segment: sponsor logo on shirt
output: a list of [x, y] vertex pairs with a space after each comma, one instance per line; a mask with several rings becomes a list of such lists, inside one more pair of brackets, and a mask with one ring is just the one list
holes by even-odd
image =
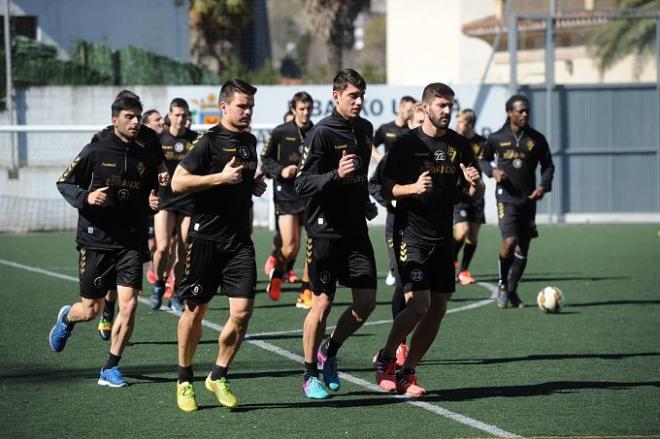
[[334, 148], [336, 150], [344, 150], [348, 148], [348, 144], [342, 144], [340, 145], [335, 145]]
[[102, 167], [106, 167], [113, 168], [117, 166], [116, 163], [104, 162], [102, 162], [101, 165]]
[[500, 142], [500, 146], [503, 147], [507, 147], [512, 145], [512, 142], [508, 141], [510, 142]]
[[397, 134], [393, 132], [386, 132], [385, 135], [385, 137], [392, 138], [396, 138], [397, 136]]

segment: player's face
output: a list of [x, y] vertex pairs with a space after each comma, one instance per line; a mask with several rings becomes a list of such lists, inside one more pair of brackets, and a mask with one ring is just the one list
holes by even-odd
[[225, 123], [239, 131], [247, 129], [250, 125], [254, 104], [254, 97], [247, 94], [239, 92], [235, 92], [232, 97], [230, 102], [221, 102], [220, 105], [223, 115], [223, 120]]
[[404, 102], [399, 105], [399, 115], [401, 118], [401, 120], [408, 121], [413, 117], [413, 104], [410, 102]]
[[523, 127], [527, 125], [529, 121], [529, 114], [530, 112], [528, 103], [524, 101], [517, 101], [513, 103], [511, 111], [507, 112], [507, 114], [512, 124], [518, 127]]
[[350, 83], [342, 92], [337, 91], [333, 91], [333, 98], [336, 108], [340, 115], [347, 119], [353, 119], [359, 116], [364, 102], [364, 97], [365, 91], [360, 89]]
[[297, 124], [302, 126], [307, 124], [309, 122], [311, 113], [311, 103], [302, 101], [297, 101], [293, 110], [294, 114]]
[[140, 118], [141, 112], [139, 109], [131, 109], [127, 110], [121, 110], [118, 115], [112, 117], [112, 123], [117, 133], [122, 137], [129, 140], [134, 139], [139, 129], [141, 117]]
[[473, 128], [468, 120], [461, 113], [457, 118], [457, 123], [456, 127], [459, 134], [464, 135], [469, 134]]
[[451, 116], [454, 103], [454, 96], [435, 96], [430, 101], [423, 104], [429, 120], [433, 126], [439, 129], [447, 129], [451, 120]]
[[169, 112], [170, 126], [172, 130], [177, 131], [181, 131], [185, 129], [188, 118], [188, 114], [187, 109], [173, 106]]
[[162, 115], [158, 112], [153, 112], [148, 118], [145, 124], [148, 127], [154, 130], [157, 134], [161, 134], [164, 129], [164, 121]]
[[425, 119], [425, 113], [422, 111], [416, 111], [408, 121], [408, 125], [411, 130], [416, 128], [422, 125]]

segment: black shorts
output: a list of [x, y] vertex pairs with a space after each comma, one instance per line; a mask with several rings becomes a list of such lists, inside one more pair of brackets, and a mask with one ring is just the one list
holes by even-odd
[[80, 296], [89, 299], [98, 299], [104, 297], [109, 290], [114, 290], [119, 286], [133, 288], [138, 290], [142, 289], [143, 275], [143, 253], [137, 250], [128, 249], [116, 250], [102, 250], [90, 249], [82, 247], [79, 251], [79, 268]]
[[275, 204], [276, 215], [287, 215], [296, 214], [304, 212], [305, 208], [305, 204], [303, 200], [298, 200], [294, 201], [276, 201]]
[[498, 215], [500, 231], [503, 238], [511, 237], [515, 236], [523, 240], [530, 240], [539, 236], [535, 221], [536, 207], [536, 202], [529, 202], [520, 205], [503, 201], [498, 201]]
[[228, 243], [190, 237], [186, 245], [185, 270], [183, 279], [177, 287], [177, 292], [183, 300], [188, 300], [199, 304], [208, 303], [220, 288], [221, 293], [229, 297], [254, 298], [256, 290], [256, 264], [254, 246], [251, 240], [242, 242]]
[[160, 210], [164, 210], [169, 212], [173, 212], [181, 214], [185, 216], [192, 216], [194, 212], [194, 202], [192, 196], [189, 194], [174, 194], [170, 187], [166, 187], [160, 186], [158, 193], [160, 205]]
[[377, 279], [374, 250], [367, 234], [361, 237], [343, 238], [311, 238], [307, 240], [307, 258], [309, 277], [312, 290], [316, 295], [323, 293], [334, 296], [337, 281], [344, 286], [356, 289], [377, 289]]
[[450, 238], [434, 243], [407, 242], [404, 237], [395, 234], [394, 247], [397, 258], [397, 266], [404, 292], [429, 290], [434, 293], [452, 294], [455, 290], [455, 274], [453, 250], [453, 242]]
[[485, 219], [484, 204], [483, 200], [472, 203], [460, 203], [455, 205], [453, 213], [453, 223], [468, 222], [478, 224], [485, 224]]

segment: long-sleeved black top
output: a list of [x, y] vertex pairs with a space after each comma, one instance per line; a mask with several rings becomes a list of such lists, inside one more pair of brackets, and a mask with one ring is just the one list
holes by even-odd
[[294, 120], [280, 125], [274, 129], [268, 142], [261, 152], [262, 168], [267, 175], [273, 179], [273, 193], [275, 202], [291, 202], [299, 200], [300, 196], [296, 191], [294, 185], [294, 178], [285, 178], [280, 174], [284, 168], [291, 165], [298, 165], [301, 157], [305, 136], [311, 127], [303, 128], [298, 127]]
[[513, 203], [523, 204], [528, 202], [528, 197], [536, 188], [536, 169], [539, 163], [541, 167], [541, 180], [540, 185], [549, 193], [552, 188], [552, 181], [555, 169], [549, 147], [545, 138], [541, 133], [528, 126], [522, 128], [516, 136], [511, 129], [508, 120], [501, 129], [491, 134], [479, 158], [479, 164], [482, 171], [491, 178], [493, 169], [490, 162], [496, 159], [497, 168], [505, 172], [506, 178], [497, 184], [496, 193], [497, 199]]
[[[306, 218], [308, 235], [313, 238], [344, 238], [366, 233], [367, 229], [365, 214], [369, 201], [367, 182], [368, 167], [371, 154], [373, 130], [372, 124], [365, 119], [358, 117], [352, 120], [344, 119], [335, 109], [332, 114], [322, 120], [312, 128], [306, 138], [295, 186], [301, 197], [306, 198]], [[348, 154], [356, 154], [357, 168], [352, 174], [340, 179], [337, 170], [340, 158], [344, 152]]]
[[[127, 144], [114, 134], [108, 134], [99, 140], [84, 147], [57, 182], [57, 187], [67, 202], [79, 210], [79, 215], [76, 241], [82, 247], [105, 250], [125, 249], [146, 250], [147, 240], [147, 218], [151, 212], [148, 202], [149, 192], [157, 187], [157, 159], [143, 147], [133, 141]], [[101, 206], [92, 206], [87, 203], [88, 193], [107, 186], [107, 201]]]

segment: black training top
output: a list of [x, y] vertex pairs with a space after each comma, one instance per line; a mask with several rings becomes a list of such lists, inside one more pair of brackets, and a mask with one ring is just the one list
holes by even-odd
[[[154, 156], [159, 164], [165, 161], [164, 154], [157, 134], [153, 129], [141, 124], [139, 127], [138, 132], [134, 140], [137, 145], [144, 148]], [[95, 133], [89, 143], [94, 143], [100, 140], [106, 139], [112, 135], [114, 135], [114, 128], [111, 124], [99, 132]]]
[[385, 153], [389, 152], [397, 138], [398, 138], [410, 131], [406, 124], [402, 127], [396, 125], [395, 121], [393, 121], [382, 125], [375, 131], [373, 143], [376, 147], [377, 146], [384, 144]]
[[[475, 163], [478, 163], [479, 158], [486, 143], [487, 139], [481, 135], [475, 134], [472, 138], [467, 139], [471, 147], [472, 152], [475, 158]], [[473, 206], [484, 207], [484, 199], [474, 200], [469, 194], [469, 187], [464, 186], [460, 193], [459, 205], [464, 206], [475, 205]], [[481, 169], [477, 166], [476, 166], [480, 173], [481, 175]]]
[[235, 184], [224, 184], [194, 193], [195, 210], [191, 220], [189, 235], [193, 237], [221, 242], [236, 242], [250, 240], [250, 211], [253, 186], [258, 160], [256, 149], [257, 138], [249, 132], [233, 132], [218, 124], [199, 137], [193, 148], [179, 164], [193, 175], [207, 175], [222, 172], [226, 163], [234, 156], [236, 166], [243, 166], [241, 183]]
[[490, 135], [479, 159], [481, 169], [487, 176], [492, 177], [492, 167], [490, 163], [496, 158], [497, 168], [505, 172], [506, 179], [497, 184], [496, 194], [497, 199], [514, 203], [528, 203], [528, 196], [536, 189], [536, 165], [541, 164], [541, 185], [546, 192], [550, 192], [554, 171], [554, 166], [549, 147], [545, 138], [541, 133], [528, 126], [522, 128], [517, 137], [512, 131], [508, 121], [501, 129]]
[[405, 185], [415, 183], [423, 172], [428, 171], [433, 183], [431, 191], [423, 195], [399, 198], [396, 205], [394, 226], [396, 231], [402, 233], [408, 241], [423, 243], [432, 243], [444, 239], [450, 239], [452, 235], [453, 206], [458, 202], [460, 186], [467, 186], [460, 164], [476, 167], [476, 162], [468, 141], [451, 129], [447, 129], [443, 136], [435, 138], [430, 137], [423, 132], [422, 127], [418, 127], [396, 141], [392, 150], [388, 155], [384, 171], [384, 195], [388, 198], [392, 198], [391, 190], [394, 184]]
[[[197, 132], [186, 129], [182, 135], [176, 137], [172, 135], [169, 129], [165, 129], [159, 136], [159, 140], [161, 144], [165, 159], [165, 165], [169, 173], [171, 179], [178, 164], [193, 147], [195, 140], [200, 136]], [[191, 194], [173, 194], [170, 183], [166, 186], [160, 186], [158, 193], [160, 201], [160, 209], [179, 208], [183, 211], [192, 211], [193, 205], [193, 199]]]
[[[332, 114], [323, 119], [312, 128], [306, 138], [295, 186], [301, 197], [306, 198], [306, 219], [308, 236], [315, 238], [341, 238], [361, 235], [367, 232], [367, 227], [365, 215], [367, 203], [370, 203], [367, 186], [367, 174], [371, 153], [373, 128], [371, 122], [359, 117], [349, 121], [344, 119], [335, 109]], [[340, 158], [344, 152], [348, 154], [356, 154], [357, 169], [350, 175], [340, 180], [337, 170]]]
[[[57, 182], [57, 188], [66, 200], [79, 210], [79, 215], [76, 241], [82, 247], [105, 250], [128, 249], [146, 251], [147, 239], [147, 216], [152, 213], [148, 203], [149, 192], [157, 187], [157, 163], [152, 155], [135, 141], [126, 144], [114, 134], [110, 134], [95, 142], [85, 146]], [[87, 199], [89, 193], [103, 187], [108, 187], [106, 202], [101, 206], [89, 206]]]
[[373, 173], [368, 182], [368, 189], [371, 196], [380, 204], [386, 208], [388, 213], [394, 214], [395, 208], [391, 200], [384, 197], [383, 194], [383, 183], [385, 166], [389, 156], [386, 152], [378, 163]]
[[291, 165], [298, 165], [302, 152], [304, 139], [311, 126], [304, 129], [298, 127], [294, 120], [280, 125], [274, 129], [268, 142], [264, 147], [261, 153], [262, 163], [262, 167], [264, 171], [273, 181], [274, 185], [273, 190], [273, 194], [275, 202], [294, 202], [299, 200], [300, 196], [296, 191], [294, 185], [295, 176], [286, 180], [281, 174], [282, 169]]

